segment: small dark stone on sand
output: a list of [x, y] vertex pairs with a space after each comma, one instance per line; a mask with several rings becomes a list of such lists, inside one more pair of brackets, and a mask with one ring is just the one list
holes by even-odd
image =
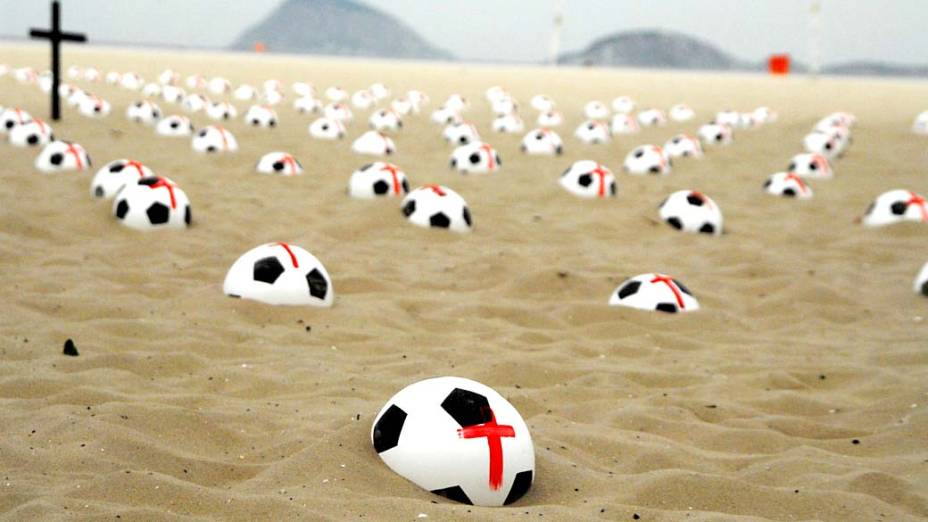
[[310, 332], [312, 329], [312, 327], [308, 325], [304, 327], [306, 332]]
[[567, 278], [568, 276], [568, 272], [566, 271], [559, 271], [557, 275], [561, 278]]
[[63, 354], [69, 356], [73, 356], [75, 357], [80, 355], [72, 339], [68, 338], [64, 344]]
[[820, 380], [824, 380], [826, 379], [826, 375], [822, 374], [820, 374], [819, 377]]
[[634, 513], [632, 518], [635, 520], [639, 520], [640, 518], [640, 516], [636, 513]]
[[850, 442], [852, 442], [852, 444], [856, 445], [860, 444], [860, 440], [858, 439], [854, 439]]

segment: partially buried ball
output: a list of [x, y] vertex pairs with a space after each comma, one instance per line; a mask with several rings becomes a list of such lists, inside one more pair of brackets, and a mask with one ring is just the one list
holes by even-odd
[[389, 400], [376, 417], [370, 433], [373, 447], [385, 464], [396, 473], [428, 491], [458, 502], [483, 506], [498, 506], [511, 504], [526, 494], [533, 482], [535, 465], [533, 443], [526, 424], [515, 408], [496, 391], [478, 382], [458, 377], [439, 377], [417, 382], [401, 390]]
[[582, 160], [574, 163], [561, 175], [559, 182], [564, 189], [575, 195], [586, 198], [599, 198], [614, 197], [617, 193], [615, 176], [608, 168], [594, 161], [588, 160]]
[[920, 294], [928, 298], [928, 262], [922, 268], [916, 278], [914, 282], [914, 288], [915, 292]]
[[870, 226], [882, 226], [907, 221], [928, 222], [928, 204], [921, 195], [907, 190], [897, 189], [885, 192], [876, 198], [869, 206], [862, 220], [863, 224]]
[[43, 121], [39, 119], [33, 119], [32, 121], [19, 125], [14, 126], [9, 133], [9, 141], [11, 145], [19, 147], [33, 147], [46, 144], [54, 140], [53, 132], [51, 127]]
[[302, 164], [291, 154], [283, 152], [271, 152], [263, 156], [256, 165], [256, 172], [266, 174], [276, 174], [284, 176], [293, 176], [303, 174], [303, 169]]
[[47, 173], [72, 170], [81, 171], [85, 170], [91, 166], [91, 162], [90, 158], [82, 146], [73, 142], [61, 141], [52, 141], [46, 145], [35, 160], [35, 165], [38, 170]]
[[472, 228], [472, 218], [468, 207], [464, 199], [454, 191], [444, 186], [438, 185], [427, 185], [418, 188], [408, 194], [403, 200], [401, 209], [404, 216], [413, 224], [422, 227], [427, 227], [449, 229], [456, 232], [469, 232]]
[[379, 132], [372, 130], [364, 133], [353, 142], [351, 147], [353, 151], [360, 154], [380, 156], [393, 154], [396, 150], [393, 140]]
[[406, 174], [395, 165], [384, 162], [375, 162], [364, 166], [352, 173], [349, 183], [348, 192], [349, 196], [362, 199], [370, 199], [380, 197], [398, 197], [405, 196], [409, 191], [409, 184]]
[[263, 303], [275, 305], [306, 305], [322, 307], [332, 307], [334, 291], [329, 274], [319, 260], [309, 252], [298, 246], [281, 242], [266, 244], [253, 248], [238, 258], [228, 271], [223, 284], [224, 293], [232, 297], [255, 300]]
[[156, 176], [149, 168], [137, 161], [128, 159], [117, 159], [103, 166], [95, 175], [91, 183], [91, 196], [100, 199], [111, 199], [128, 184], [135, 184], [139, 179]]
[[790, 172], [780, 172], [772, 175], [765, 181], [763, 186], [765, 191], [770, 194], [791, 198], [808, 199], [813, 198], [813, 190], [797, 174]]
[[501, 164], [501, 159], [498, 153], [493, 147], [486, 143], [476, 141], [468, 144], [457, 147], [453, 152], [449, 164], [451, 168], [456, 170], [463, 174], [469, 174], [474, 173], [478, 174], [494, 172], [500, 168]]
[[717, 204], [710, 198], [701, 192], [689, 190], [683, 190], [672, 193], [659, 207], [660, 218], [673, 228], [684, 232], [701, 233], [718, 235], [722, 233], [723, 219], [721, 212]]
[[613, 293], [609, 301], [609, 306], [621, 306], [650, 311], [658, 311], [670, 313], [695, 311], [699, 309], [699, 303], [689, 290], [682, 283], [670, 276], [657, 273], [646, 273], [631, 278], [622, 283]]
[[202, 128], [193, 138], [191, 143], [194, 150], [198, 152], [210, 153], [225, 152], [233, 152], [238, 150], [237, 142], [233, 134], [224, 128], [217, 125], [213, 125]]
[[113, 207], [114, 216], [125, 226], [139, 230], [150, 230], [168, 228], [186, 228], [191, 224], [192, 218], [189, 200], [184, 192], [171, 180], [161, 177], [145, 177], [127, 185], [117, 194]]

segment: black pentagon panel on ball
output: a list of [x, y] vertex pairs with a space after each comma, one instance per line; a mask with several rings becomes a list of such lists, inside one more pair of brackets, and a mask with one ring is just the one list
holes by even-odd
[[64, 158], [64, 156], [60, 153], [53, 153], [49, 158], [49, 162], [53, 165], [59, 165], [63, 162]]
[[493, 419], [493, 413], [486, 397], [475, 392], [459, 388], [454, 388], [440, 405], [457, 423], [463, 427], [467, 427], [482, 424], [489, 422]]
[[475, 152], [470, 155], [468, 159], [469, 159], [470, 163], [475, 165], [480, 163], [481, 159], [481, 156], [477, 153]]
[[407, 180], [407, 179], [404, 178], [401, 183], [402, 188], [404, 193], [408, 193], [409, 191], [409, 184]]
[[283, 266], [276, 257], [270, 257], [262, 258], [255, 262], [253, 269], [253, 280], [269, 284], [273, 284], [285, 270]]
[[890, 207], [891, 212], [895, 215], [904, 215], [907, 209], [907, 205], [906, 202], [898, 201], [893, 203]]
[[655, 310], [668, 313], [677, 313], [678, 309], [676, 304], [672, 303], [658, 303], [655, 308]]
[[685, 286], [677, 280], [673, 278], [672, 282], [677, 286], [679, 290], [686, 294], [691, 296], [693, 295], [691, 291]]
[[117, 205], [115, 214], [118, 219], [124, 219], [129, 210], [128, 201], [124, 199], [119, 201]]
[[678, 217], [672, 216], [668, 218], [667, 217], [666, 221], [669, 225], [678, 230], [680, 230], [684, 227], [681, 221]]
[[140, 185], [151, 186], [159, 182], [160, 178], [154, 177], [145, 177], [147, 178], [142, 178], [137, 181], [138, 182], [136, 183]]
[[8, 129], [12, 129], [15, 124], [15, 122], [11, 120], [7, 120], [5, 123], [5, 127]]
[[284, 168], [284, 163], [279, 161], [272, 163], [272, 169], [275, 171], [282, 171]]
[[454, 486], [447, 488], [432, 490], [431, 493], [465, 504], [473, 505], [472, 502], [460, 486]]
[[593, 180], [591, 175], [589, 174], [583, 174], [579, 176], [577, 180], [579, 185], [583, 187], [589, 187]]
[[773, 180], [768, 178], [764, 183], [763, 186], [763, 188], [767, 189], [768, 188], [772, 185]]
[[359, 170], [361, 172], [363, 172], [367, 170], [373, 166], [372, 162], [367, 164], [363, 165]]
[[33, 134], [28, 136], [27, 140], [26, 140], [29, 145], [34, 145], [38, 144], [39, 140], [39, 136]]
[[921, 294], [927, 297], [928, 297], [928, 280], [926, 280], [921, 286], [920, 288]]
[[531, 487], [533, 479], [533, 470], [527, 470], [517, 473], [509, 492], [504, 502], [504, 505], [508, 505], [520, 499]]
[[317, 268], [313, 268], [306, 276], [309, 292], [311, 296], [320, 299], [325, 299], [328, 289], [328, 282], [323, 274]]
[[715, 228], [713, 224], [707, 222], [702, 225], [699, 230], [700, 233], [712, 234], [715, 232]]
[[416, 204], [415, 200], [410, 200], [404, 205], [402, 209], [402, 213], [407, 217], [414, 213], [416, 208]]
[[790, 172], [794, 172], [796, 169], [797, 165], [795, 162], [791, 162], [789, 165], [787, 170]]
[[624, 299], [636, 293], [639, 289], [641, 285], [641, 281], [630, 281], [619, 289], [618, 294], [619, 299]]
[[463, 218], [468, 227], [472, 226], [472, 219], [471, 214], [468, 207], [464, 206], [462, 214], [463, 214]]
[[652, 166], [649, 168], [649, 172], [653, 174], [657, 174], [660, 173], [660, 168], [657, 166]]
[[449, 228], [450, 224], [450, 220], [443, 212], [439, 212], [429, 217], [430, 226], [440, 228]]
[[617, 192], [617, 189], [616, 184], [614, 181], [610, 183], [609, 190], [610, 195], [615, 196]]
[[704, 203], [704, 199], [696, 194], [690, 193], [686, 198], [688, 203], [695, 206], [702, 206]]
[[375, 194], [380, 195], [386, 195], [389, 191], [389, 185], [386, 181], [382, 180], [377, 180], [373, 185], [373, 190]]
[[169, 221], [170, 209], [165, 205], [159, 202], [153, 202], [146, 211], [150, 222], [153, 225], [158, 225], [166, 223]]
[[641, 158], [644, 154], [644, 150], [642, 149], [637, 149], [634, 153], [634, 157], [637, 158]]
[[795, 197], [796, 195], [796, 191], [792, 188], [787, 188], [783, 190], [783, 195], [787, 197]]
[[189, 205], [186, 205], [185, 208], [184, 217], [184, 221], [187, 226], [191, 226], [190, 225], [192, 221], [192, 214], [191, 209]]
[[395, 447], [398, 443], [407, 415], [405, 411], [395, 405], [391, 405], [378, 420], [373, 429], [372, 438], [375, 451], [381, 453]]
[[98, 198], [103, 198], [105, 195], [104, 191], [102, 187], [103, 186], [96, 186], [94, 192], [94, 196]]
[[497, 154], [495, 154], [495, 158], [497, 166], [502, 166], [503, 161], [502, 163], [501, 157]]
[[122, 163], [118, 163], [111, 165], [109, 168], [109, 172], [112, 173], [118, 173], [122, 171], [124, 169], [125, 165]]

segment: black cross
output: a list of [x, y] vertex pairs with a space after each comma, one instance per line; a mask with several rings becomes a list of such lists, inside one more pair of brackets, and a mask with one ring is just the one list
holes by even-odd
[[62, 41], [81, 42], [87, 42], [86, 35], [82, 34], [61, 32], [60, 27], [60, 4], [58, 0], [53, 0], [51, 4], [51, 30], [33, 29], [30, 30], [30, 37], [40, 39], [48, 39], [51, 43], [52, 48], [51, 61], [52, 82], [51, 93], [51, 119], [56, 121], [60, 119], [60, 100], [59, 96], [60, 74], [60, 44]]

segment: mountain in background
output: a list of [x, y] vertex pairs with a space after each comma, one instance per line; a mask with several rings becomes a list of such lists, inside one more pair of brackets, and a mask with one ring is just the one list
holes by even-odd
[[452, 59], [450, 54], [431, 45], [404, 23], [390, 15], [350, 0], [287, 0], [263, 20], [243, 32], [231, 47], [235, 50], [252, 50], [256, 42], [262, 42], [270, 52], [415, 59]]

